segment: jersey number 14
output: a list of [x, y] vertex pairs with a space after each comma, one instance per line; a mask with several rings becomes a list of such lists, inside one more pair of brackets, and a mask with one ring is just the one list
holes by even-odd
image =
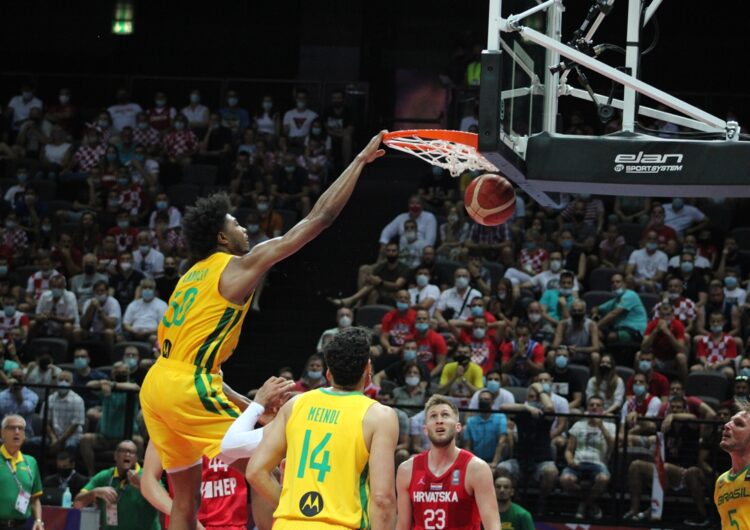
[[326, 433], [320, 442], [310, 451], [312, 431], [309, 429], [305, 432], [301, 456], [297, 473], [297, 478], [304, 478], [307, 468], [318, 472], [317, 478], [317, 482], [324, 482], [326, 475], [331, 469], [329, 463], [330, 455], [330, 451], [324, 449], [332, 437], [331, 433]]

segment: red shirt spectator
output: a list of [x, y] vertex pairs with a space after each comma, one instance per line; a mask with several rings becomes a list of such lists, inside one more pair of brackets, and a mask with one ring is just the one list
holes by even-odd
[[496, 346], [494, 341], [491, 337], [487, 336], [481, 339], [474, 337], [471, 329], [462, 329], [459, 341], [463, 344], [469, 345], [471, 349], [471, 355], [470, 360], [476, 364], [480, 365], [485, 375], [495, 367], [496, 353]]
[[444, 359], [447, 354], [447, 346], [444, 337], [439, 333], [429, 328], [423, 336], [416, 331], [412, 337], [417, 343], [417, 357], [418, 361], [426, 366], [431, 372], [439, 362]]
[[[662, 333], [658, 333], [654, 338], [652, 345], [652, 350], [656, 358], [663, 361], [669, 361], [674, 360], [677, 352], [668, 337]], [[673, 317], [669, 324], [669, 328], [675, 339], [684, 341], [685, 337], [685, 327], [678, 319]], [[657, 318], [650, 321], [647, 326], [644, 336], [647, 337], [654, 333], [661, 319]]]
[[179, 158], [191, 154], [195, 151], [198, 141], [194, 133], [188, 129], [184, 129], [182, 130], [175, 130], [167, 133], [164, 139], [164, 148], [167, 154], [171, 158]]
[[176, 115], [176, 110], [172, 107], [163, 106], [161, 107], [153, 107], [147, 110], [148, 121], [151, 127], [160, 132], [162, 132], [171, 127], [172, 121]]
[[161, 140], [159, 132], [151, 126], [145, 128], [137, 127], [133, 130], [133, 140], [136, 145], [142, 145], [147, 148], [149, 148], [160, 145]]
[[137, 228], [128, 225], [127, 227], [116, 226], [109, 229], [107, 233], [108, 236], [113, 236], [116, 242], [118, 251], [121, 252], [129, 252], [133, 250], [139, 232]]
[[106, 152], [106, 145], [99, 143], [94, 144], [85, 144], [79, 147], [75, 153], [73, 158], [79, 171], [84, 172], [88, 172], [95, 166], [99, 165]]
[[[687, 407], [687, 411], [695, 416], [699, 417], [700, 408], [703, 403], [699, 398], [691, 396], [683, 396]], [[669, 402], [668, 400], [662, 403], [659, 409], [658, 417], [662, 418], [667, 416], [670, 413]]]
[[[669, 396], [669, 381], [665, 376], [657, 372], [652, 369], [647, 377], [648, 379], [648, 393], [652, 396]], [[630, 376], [626, 383], [626, 395], [633, 395], [633, 376]]]
[[[544, 362], [544, 348], [542, 344], [534, 340], [529, 340], [526, 350], [526, 355], [520, 355], [516, 362], [516, 366], [508, 373], [511, 375], [522, 378], [529, 375], [526, 365], [526, 357], [530, 358], [531, 362], [542, 365]], [[508, 362], [513, 357], [513, 353], [516, 348], [516, 341], [505, 341], [500, 345], [499, 350], [501, 354], [501, 360], [503, 363]]]
[[543, 269], [542, 267], [544, 262], [548, 260], [549, 256], [548, 252], [544, 248], [538, 247], [534, 250], [530, 251], [524, 248], [520, 251], [519, 260], [520, 265], [523, 271], [533, 275], [540, 273]]
[[12, 316], [8, 316], [4, 311], [0, 311], [0, 339], [6, 339], [11, 328], [17, 327], [25, 329], [28, 329], [29, 323], [29, 319], [26, 314], [16, 310]]
[[[688, 298], [681, 296], [669, 302], [673, 305], [674, 315], [684, 326], [695, 319], [697, 315], [697, 311], [696, 304]], [[654, 317], [658, 316], [659, 307], [663, 302], [659, 302], [654, 308]]]
[[131, 184], [126, 187], [116, 187], [120, 201], [120, 208], [127, 211], [130, 215], [137, 216], [142, 210], [145, 203], [145, 194], [141, 186], [136, 184]]
[[28, 278], [26, 290], [27, 294], [33, 293], [34, 300], [38, 301], [42, 294], [44, 292], [50, 289], [49, 282], [52, 277], [61, 275], [56, 269], [51, 269], [45, 273], [41, 270], [34, 273]]
[[416, 311], [410, 308], [403, 312], [397, 309], [392, 310], [385, 314], [381, 323], [382, 333], [389, 335], [389, 343], [394, 346], [402, 346], [407, 338], [414, 334], [414, 326], [416, 322]]
[[705, 359], [706, 363], [713, 364], [729, 359], [736, 358], [737, 354], [736, 343], [734, 338], [723, 331], [719, 337], [715, 338], [711, 335], [707, 335], [701, 336], [698, 340], [696, 352], [696, 356]]

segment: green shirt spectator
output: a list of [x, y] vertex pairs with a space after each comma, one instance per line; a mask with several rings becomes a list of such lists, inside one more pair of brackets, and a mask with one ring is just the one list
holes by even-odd
[[618, 308], [624, 311], [612, 322], [612, 326], [615, 330], [624, 328], [635, 331], [642, 336], [645, 331], [648, 321], [647, 315], [644, 307], [637, 293], [626, 288], [621, 294], [617, 295], [612, 299], [598, 306], [599, 313], [604, 315]]
[[28, 502], [24, 513], [16, 511], [16, 502], [19, 496], [19, 486], [32, 498], [42, 495], [42, 483], [38, 465], [34, 457], [22, 454], [19, 450], [13, 457], [3, 444], [0, 451], [3, 461], [0, 465], [0, 520], [20, 520], [24, 521], [31, 516], [32, 503]]
[[[540, 303], [546, 311], [546, 313], [556, 321], [560, 321], [563, 317], [563, 311], [559, 299], [562, 295], [559, 289], [546, 289], [540, 299]], [[574, 294], [570, 293], [564, 296], [569, 309], [575, 299]]]
[[[102, 405], [102, 414], [98, 426], [99, 433], [109, 439], [122, 439], [125, 435], [125, 421], [127, 405], [127, 399], [128, 393], [114, 391], [108, 395], [103, 394], [101, 397]], [[133, 433], [138, 433], [137, 423], [135, 419], [138, 413], [138, 400], [136, 395], [134, 400], [135, 406], [135, 410], [133, 416]]]
[[509, 508], [505, 511], [500, 511], [500, 515], [502, 523], [503, 530], [534, 530], [535, 527], [531, 516], [529, 512], [517, 504], [511, 502]]

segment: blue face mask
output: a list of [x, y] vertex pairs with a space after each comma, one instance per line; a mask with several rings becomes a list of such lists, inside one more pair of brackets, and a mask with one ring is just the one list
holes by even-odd
[[565, 250], [569, 250], [572, 249], [573, 245], [573, 240], [569, 239], [565, 239], [561, 241], [561, 248]]
[[455, 282], [455, 286], [460, 289], [462, 289], [466, 288], [469, 284], [469, 279], [466, 277], [461, 276], [463, 277], [460, 277], [456, 278]]
[[564, 369], [567, 367], [568, 363], [568, 358], [563, 355], [559, 355], [555, 357], [555, 363], [556, 367], [560, 369]]
[[407, 362], [411, 362], [416, 360], [417, 358], [417, 352], [414, 350], [404, 350], [403, 353], [403, 360]]
[[634, 395], [638, 396], [639, 397], [645, 395], [646, 391], [646, 387], [644, 385], [636, 384], [634, 386], [633, 384], [633, 389]]
[[472, 306], [471, 308], [471, 312], [472, 316], [476, 317], [480, 317], [484, 315], [484, 311], [483, 307], [479, 306]]
[[732, 289], [733, 289], [738, 285], [737, 278], [736, 278], [732, 276], [728, 276], [724, 278], [724, 283], [727, 288]]
[[690, 273], [694, 270], [694, 266], [693, 262], [686, 261], [682, 261], [680, 265], [682, 271], [686, 273]]
[[625, 289], [623, 288], [616, 288], [618, 289], [614, 289], [613, 292], [615, 296], [619, 296], [623, 294], [625, 291]]
[[682, 209], [684, 205], [684, 200], [680, 198], [674, 198], [671, 204], [673, 210], [678, 211]]
[[740, 375], [746, 377], [750, 377], [750, 368], [746, 367], [740, 369]]
[[652, 368], [652, 361], [642, 360], [639, 363], [639, 371], [643, 373], [649, 373]]
[[131, 370], [137, 367], [138, 363], [137, 359], [133, 357], [129, 357], [125, 359], [125, 362], [129, 369]]
[[78, 357], [74, 359], [74, 367], [78, 370], [80, 370], [85, 369], [88, 365], [88, 359], [87, 359], [83, 357]]
[[149, 288], [144, 288], [142, 291], [142, 298], [147, 302], [153, 299], [154, 297], [154, 290]]
[[571, 295], [572, 293], [572, 289], [568, 288], [559, 288], [559, 292], [561, 296], [565, 296], [566, 297]]
[[307, 373], [309, 379], [313, 380], [317, 380], [321, 378], [322, 376], [322, 371], [312, 371], [308, 370]]
[[543, 383], [542, 386], [543, 391], [548, 394], [549, 394], [551, 390], [551, 386], [550, 383]]
[[56, 299], [61, 297], [63, 293], [63, 289], [55, 288], [53, 289], [51, 289], [51, 291], [54, 299], [55, 297]]
[[423, 334], [427, 332], [429, 328], [429, 323], [425, 323], [424, 322], [420, 323], [416, 323], [415, 325], [415, 329], [421, 334]]
[[4, 306], [4, 312], [5, 316], [9, 318], [14, 316], [16, 312], [16, 308], [15, 306], [7, 305], [9, 306]]
[[160, 200], [162, 201], [157, 201], [156, 204], [157, 209], [162, 210], [166, 210], [168, 207], [168, 202], [166, 201]]
[[8, 272], [8, 266], [4, 265], [3, 265], [1, 266], [0, 267], [0, 276], [5, 276]]
[[117, 160], [117, 154], [113, 153], [107, 153], [106, 158], [109, 161], [113, 161]]
[[528, 251], [532, 251], [536, 250], [537, 246], [536, 242], [530, 241], [528, 242], [526, 242], [525, 246]]
[[416, 282], [417, 286], [422, 287], [424, 287], [428, 285], [429, 279], [427, 275], [421, 274], [416, 276]]
[[409, 307], [409, 303], [405, 302], [397, 302], [396, 305], [397, 309], [401, 312], [405, 312], [407, 311]]
[[475, 328], [473, 331], [473, 336], [478, 339], [484, 339], [486, 334], [486, 329], [484, 328]]
[[487, 390], [494, 394], [497, 394], [501, 386], [499, 381], [493, 380], [489, 380], [491, 381], [487, 381], [486, 386]]
[[657, 249], [658, 248], [658, 244], [654, 242], [649, 242], [647, 243], [646, 244], [646, 249], [650, 251], [653, 251]]

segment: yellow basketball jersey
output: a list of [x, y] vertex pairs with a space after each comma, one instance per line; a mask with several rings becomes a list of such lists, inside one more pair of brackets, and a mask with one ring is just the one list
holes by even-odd
[[287, 451], [281, 498], [274, 514], [279, 528], [324, 528], [328, 526], [360, 529], [369, 528], [368, 501], [369, 497], [368, 450], [365, 443], [362, 424], [365, 413], [376, 402], [359, 392], [335, 392], [328, 389], [318, 389], [303, 394], [296, 400], [286, 427]]
[[237, 344], [246, 312], [252, 300], [252, 295], [244, 305], [236, 305], [225, 299], [219, 292], [219, 281], [222, 273], [229, 261], [234, 256], [222, 252], [218, 252], [205, 259], [194, 264], [179, 280], [169, 301], [168, 308], [163, 317], [158, 329], [158, 338], [162, 357], [194, 365], [203, 369], [205, 373], [217, 373], [220, 365], [233, 353]]
[[721, 528], [736, 530], [750, 530], [750, 477], [748, 473], [750, 466], [747, 466], [736, 475], [732, 475], [730, 470], [722, 474], [716, 481], [714, 497], [714, 501], [721, 518]]

